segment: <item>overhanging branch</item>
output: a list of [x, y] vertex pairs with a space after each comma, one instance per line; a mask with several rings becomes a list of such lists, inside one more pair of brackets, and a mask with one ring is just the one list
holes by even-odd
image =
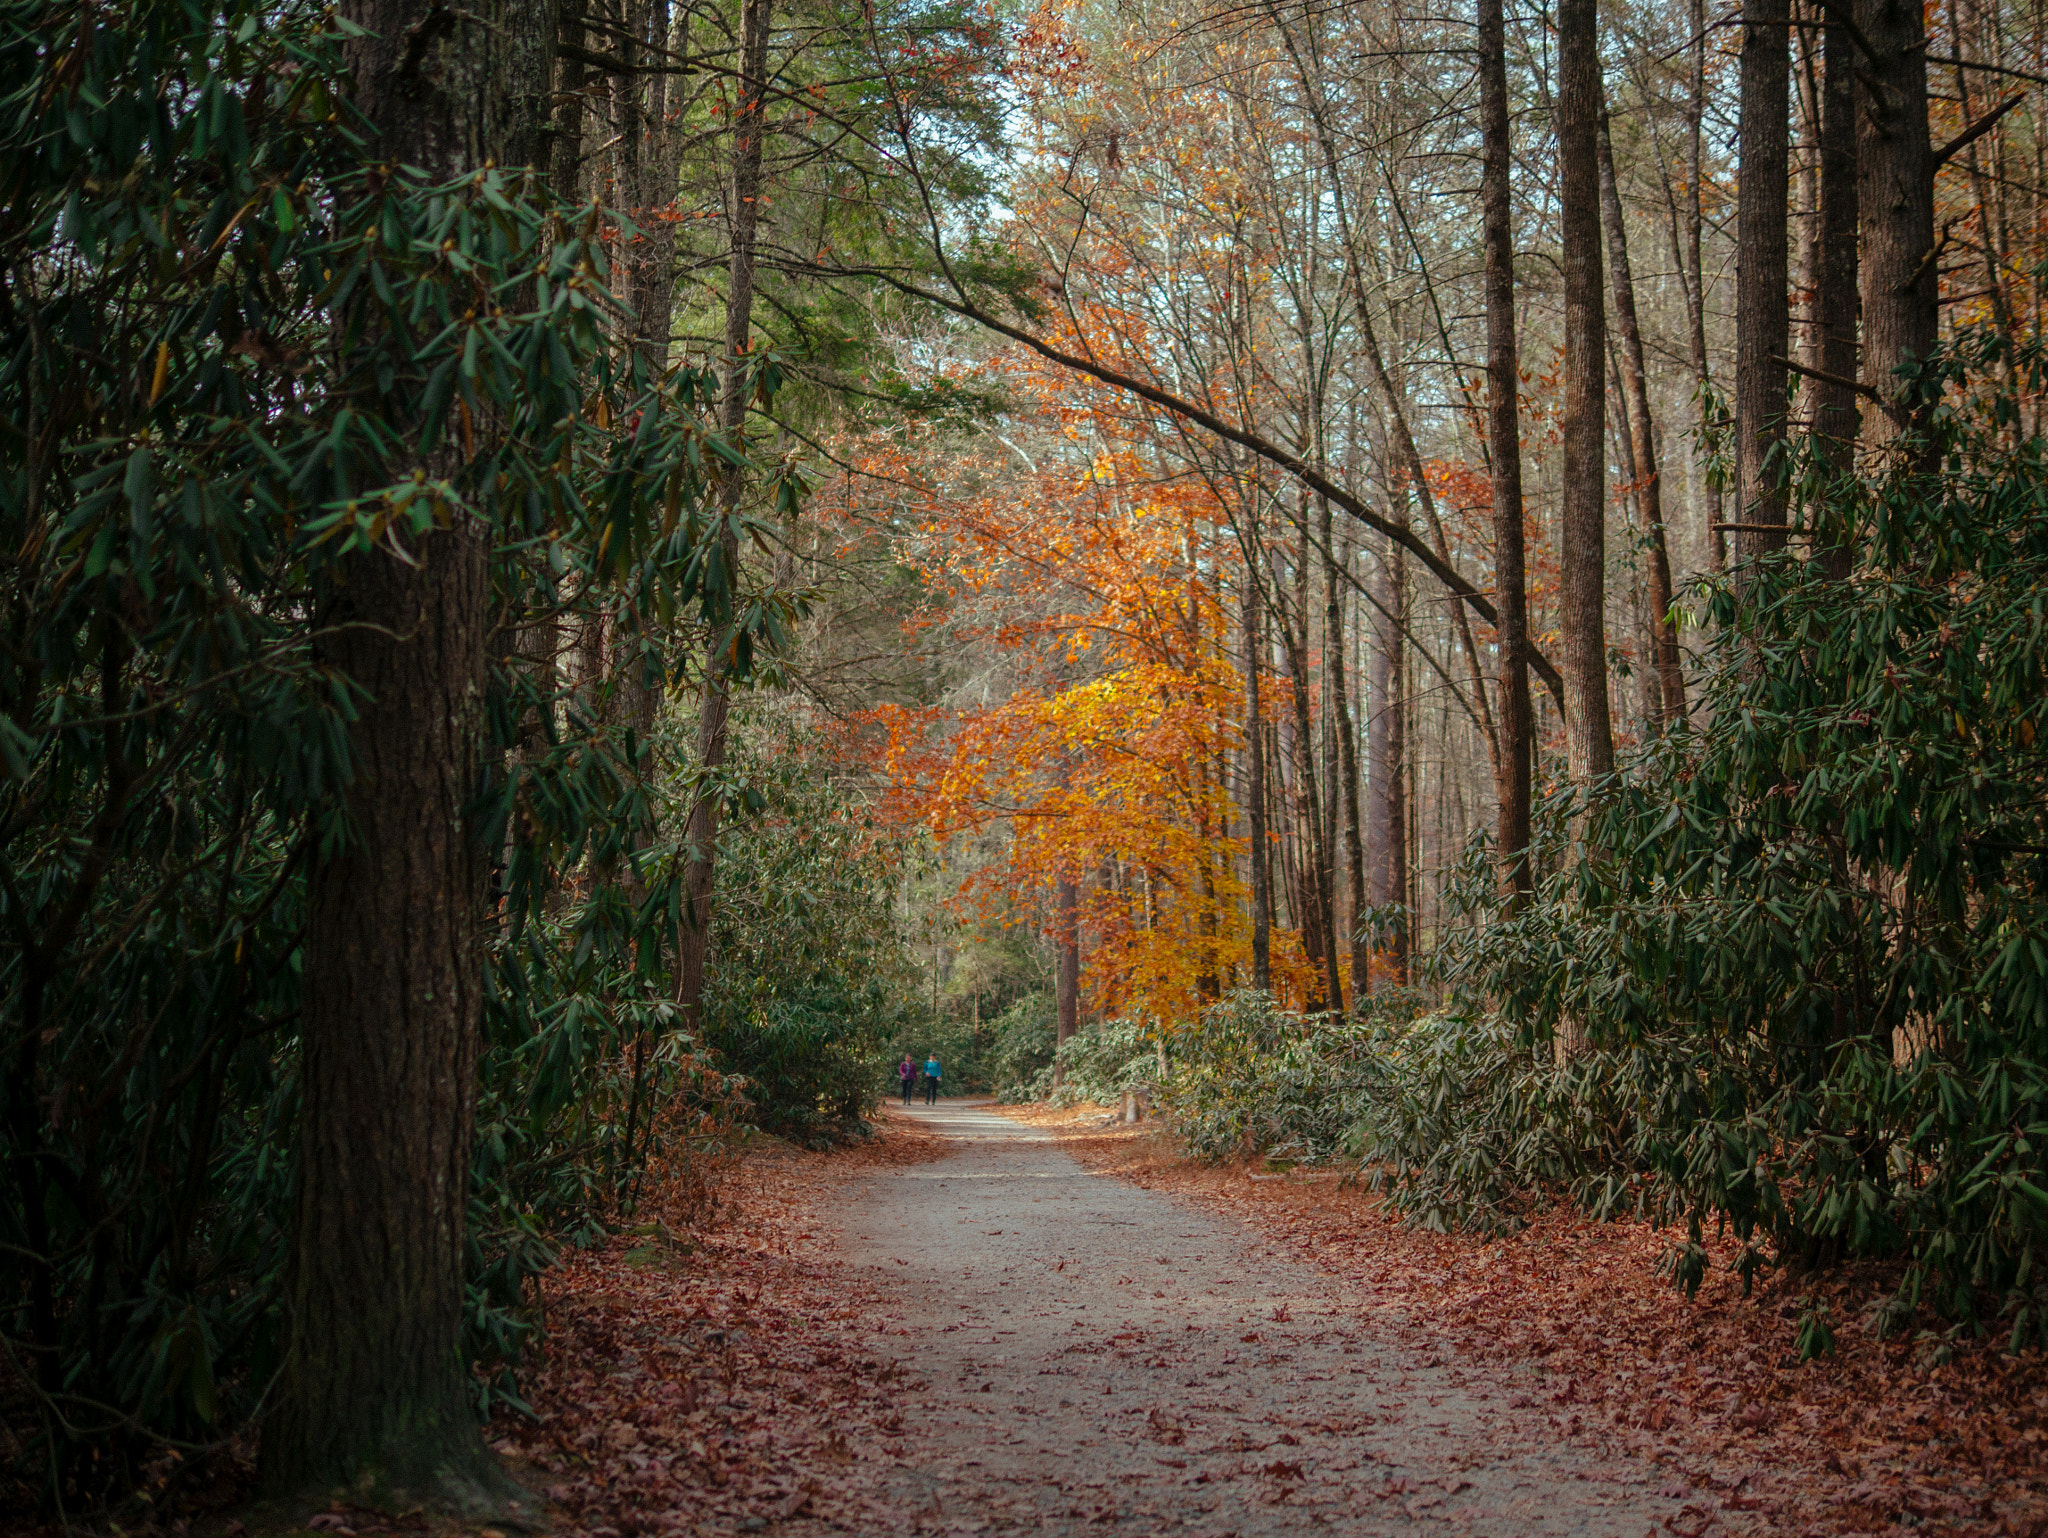
[[[937, 306], [1020, 344], [1061, 367], [1122, 390], [1189, 421], [1279, 467], [1361, 523], [1395, 542], [1423, 563], [1456, 599], [1464, 603], [1485, 623], [1498, 629], [1497, 611], [1485, 595], [1415, 532], [1371, 510], [1363, 501], [1296, 454], [1260, 434], [1237, 425], [1162, 388], [1062, 349], [981, 309], [970, 300], [932, 292], [881, 268], [824, 268], [821, 272], [840, 277], [861, 277], [883, 282], [904, 295]], [[1557, 668], [1532, 645], [1528, 664], [1564, 711], [1564, 688]]]

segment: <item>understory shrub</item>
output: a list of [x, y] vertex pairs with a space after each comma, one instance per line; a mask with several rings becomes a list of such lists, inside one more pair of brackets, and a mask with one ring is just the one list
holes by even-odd
[[[1813, 542], [1855, 551], [1853, 575], [1832, 578], [1818, 561], [1772, 555], [1702, 589], [1710, 667], [1693, 724], [1652, 741], [1583, 804], [1551, 795], [1537, 869], [1554, 871], [1522, 905], [1505, 904], [1476, 854], [1457, 887], [1465, 919], [1445, 940], [1441, 975], [1461, 1009], [1405, 1040], [1390, 1092], [1358, 1119], [1361, 1152], [1383, 1161], [1397, 1201], [1428, 1223], [1500, 1222], [1543, 1187], [1565, 1187], [1600, 1211], [1633, 1210], [1685, 1225], [1678, 1279], [1699, 1284], [1706, 1227], [1726, 1224], [1742, 1242], [1738, 1267], [1888, 1255], [1907, 1261], [1907, 1295], [1968, 1319], [2001, 1294], [2013, 1316], [2012, 1339], [2048, 1338], [2039, 1271], [2048, 1254], [2048, 627], [2048, 444], [2018, 436], [2014, 401], [1976, 388], [2008, 365], [2038, 390], [2048, 369], [2040, 346], [1966, 334], [1920, 373], [1938, 453], [1865, 483], [1798, 466], [1793, 489]], [[1564, 1021], [1584, 1025], [1595, 1050], [1562, 1071], [1547, 1064]]]
[[1363, 1019], [1308, 1018], [1277, 1006], [1268, 994], [1239, 990], [1174, 1028], [1169, 1037], [1162, 1099], [1176, 1134], [1196, 1158], [1210, 1162], [1254, 1154], [1310, 1162], [1324, 1161], [1338, 1153], [1383, 1073], [1394, 1020], [1405, 1018], [1415, 1005], [1410, 994], [1370, 1000]]
[[992, 1023], [991, 1075], [994, 1089], [1009, 1103], [1032, 1097], [1037, 1081], [1052, 1065], [1057, 1039], [1056, 1007], [1052, 995], [1039, 991], [1023, 995], [1006, 1008]]
[[893, 1075], [892, 1048], [907, 1037], [918, 991], [892, 912], [892, 849], [860, 804], [833, 783], [827, 763], [794, 732], [751, 705], [737, 715], [743, 735], [730, 763], [747, 796], [743, 811], [723, 832], [705, 1014], [705, 1042], [722, 1070], [742, 1078], [753, 1125], [808, 1147], [864, 1135], [877, 1087]]
[[[1032, 1084], [1038, 1098], [1049, 1098], [1054, 1105], [1062, 1107], [1085, 1102], [1113, 1103], [1129, 1090], [1156, 1084], [1161, 1074], [1157, 1030], [1145, 1022], [1119, 1019], [1086, 1024], [1055, 1050], [1052, 1063], [1039, 1071]], [[1062, 1082], [1055, 1089], [1053, 1081], [1057, 1070]]]

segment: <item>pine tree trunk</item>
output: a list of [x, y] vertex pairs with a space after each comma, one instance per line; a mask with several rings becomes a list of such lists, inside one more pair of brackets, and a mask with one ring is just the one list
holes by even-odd
[[1673, 609], [1673, 584], [1663, 512], [1662, 485], [1632, 273], [1606, 114], [1600, 113], [1598, 139], [1602, 207], [1609, 257], [1609, 281], [1612, 292], [1619, 345], [1615, 355], [1627, 425], [1635, 495], [1650, 548], [1647, 576], [1653, 650], [1648, 659], [1657, 682], [1658, 718], [1666, 727], [1684, 718], [1686, 703], [1677, 627]]
[[[1512, 154], [1508, 113], [1502, 0], [1480, 0], [1478, 11], [1480, 107], [1483, 154], [1481, 191], [1488, 392], [1487, 423], [1490, 458], [1499, 661], [1496, 713], [1500, 750], [1496, 765], [1496, 842], [1503, 890], [1518, 895], [1534, 889], [1529, 860], [1533, 726], [1529, 685], [1527, 616], [1518, 399], [1520, 384], [1515, 325], [1511, 186]], [[1375, 727], [1388, 706], [1375, 689]]]
[[[728, 362], [720, 413], [721, 428], [730, 443], [743, 445], [752, 376], [746, 365], [751, 333], [766, 114], [767, 54], [773, 0], [744, 0], [733, 163], [732, 212], [733, 228], [724, 340]], [[715, 625], [705, 656], [705, 678], [697, 736], [698, 764], [706, 783], [695, 799], [686, 826], [687, 857], [684, 872], [685, 921], [678, 939], [677, 996], [686, 1029], [694, 1034], [702, 1030], [702, 1003], [708, 959], [719, 822], [719, 796], [712, 782], [722, 773], [727, 757], [731, 685], [727, 661], [731, 636], [727, 627]], [[719, 500], [721, 564], [726, 582], [737, 582], [740, 542], [732, 527], [744, 487], [742, 474], [728, 467]]]
[[[550, 162], [550, 183], [557, 199], [571, 204], [579, 198], [584, 124], [586, 113], [586, 66], [559, 50], [556, 55], [555, 94], [551, 117], [555, 130]], [[584, 49], [586, 0], [562, 0], [557, 25], [562, 49]]]
[[1789, 79], [1788, 68], [1788, 14], [1784, 0], [1759, 0], [1746, 11], [1740, 65], [1740, 186], [1738, 204], [1736, 326], [1737, 330], [1736, 435], [1738, 554], [1748, 559], [1783, 548], [1787, 506], [1778, 454], [1784, 440], [1789, 349], [1787, 212]]
[[[348, 838], [310, 872], [305, 960], [299, 1188], [290, 1274], [287, 1338], [276, 1409], [264, 1424], [260, 1458], [265, 1486], [288, 1495], [346, 1485], [358, 1500], [497, 1508], [515, 1491], [486, 1448], [469, 1408], [461, 1342], [466, 1220], [482, 1002], [482, 930], [488, 857], [464, 812], [476, 789], [484, 737], [491, 531], [464, 520], [417, 541], [415, 565], [379, 549], [347, 556], [320, 603], [318, 657], [365, 691], [349, 735], [355, 772], [342, 793]], [[361, 31], [344, 44], [355, 96], [381, 157], [419, 168], [432, 183], [472, 170], [485, 131], [474, 115], [490, 94], [491, 60], [485, 31], [420, 0], [349, 0], [341, 14]], [[340, 348], [376, 347], [382, 309], [366, 300], [361, 321], [334, 327]], [[431, 479], [461, 475], [460, 453], [452, 448], [385, 468], [393, 479], [416, 467]]]
[[1864, 378], [1876, 388], [1881, 402], [1864, 416], [1865, 442], [1875, 450], [1922, 428], [1894, 370], [1907, 359], [1925, 359], [1937, 340], [1938, 264], [1934, 238], [1932, 153], [1929, 137], [1925, 42], [1921, 6], [1908, 0], [1860, 0], [1856, 18], [1876, 57], [1866, 62], [1863, 107], [1859, 122], [1858, 179], [1862, 237], [1861, 278]]
[[499, 8], [499, 29], [502, 43], [504, 79], [495, 95], [502, 108], [502, 123], [493, 137], [503, 148], [503, 164], [528, 167], [545, 174], [548, 169], [548, 126], [552, 117], [549, 100], [555, 45], [555, 16], [550, 0], [503, 0]]
[[[1856, 119], [1855, 47], [1847, 28], [1834, 20], [1832, 12], [1823, 36], [1818, 223], [1814, 317], [1816, 369], [1832, 378], [1812, 381], [1809, 392], [1816, 459], [1839, 472], [1851, 472], [1860, 428], [1856, 390], [1850, 382], [1861, 376], [1858, 342], [1859, 225], [1858, 138]], [[1834, 544], [1817, 552], [1825, 570], [1838, 579], [1848, 576], [1853, 552]]]
[[1601, 99], [1596, 0], [1560, 0], [1558, 7], [1558, 139], [1565, 346], [1562, 413], [1561, 614], [1570, 772], [1583, 793], [1614, 768], [1605, 637], [1605, 537], [1607, 474], [1605, 450], [1606, 356], [1597, 145]]

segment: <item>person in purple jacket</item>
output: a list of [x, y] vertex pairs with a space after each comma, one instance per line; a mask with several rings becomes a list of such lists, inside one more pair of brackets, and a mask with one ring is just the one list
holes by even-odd
[[918, 1071], [913, 1059], [906, 1053], [898, 1068], [903, 1104], [907, 1106], [912, 1102], [913, 1087]]

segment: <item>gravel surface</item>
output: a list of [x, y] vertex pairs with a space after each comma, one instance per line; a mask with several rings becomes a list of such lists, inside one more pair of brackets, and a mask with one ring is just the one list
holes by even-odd
[[843, 1213], [842, 1252], [884, 1293], [886, 1342], [923, 1381], [902, 1399], [906, 1424], [898, 1466], [904, 1527], [1007, 1533], [1193, 1532], [1218, 1538], [1319, 1532], [1639, 1535], [1664, 1531], [1684, 1495], [1659, 1471], [1562, 1438], [1539, 1408], [1540, 1380], [1461, 1364], [1421, 1343], [1375, 1338], [1328, 1276], [1281, 1255], [1249, 1229], [1165, 1195], [1085, 1172], [1048, 1134], [967, 1103], [907, 1112], [951, 1140], [946, 1158], [864, 1178]]

